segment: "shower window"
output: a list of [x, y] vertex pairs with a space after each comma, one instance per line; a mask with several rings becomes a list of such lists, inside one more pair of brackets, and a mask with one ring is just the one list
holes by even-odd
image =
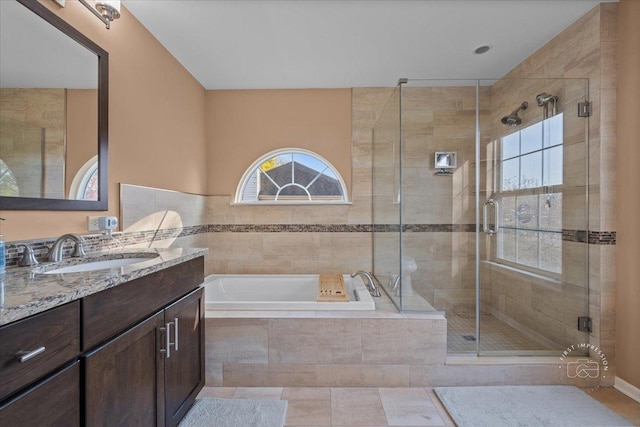
[[499, 181], [501, 207], [500, 212], [500, 227], [498, 235], [497, 257], [501, 262], [530, 270], [561, 274], [562, 270], [562, 193], [561, 188], [563, 181], [563, 113], [557, 115], [501, 138], [501, 175]]
[[307, 150], [297, 149], [286, 149], [269, 153], [257, 160], [245, 173], [238, 187], [235, 203], [343, 203], [347, 201], [347, 191], [343, 180], [335, 168], [327, 161], [320, 156]]

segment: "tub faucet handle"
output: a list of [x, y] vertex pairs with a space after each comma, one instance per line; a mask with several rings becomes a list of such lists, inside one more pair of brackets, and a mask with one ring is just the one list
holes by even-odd
[[351, 274], [352, 278], [359, 276], [363, 277], [367, 280], [364, 281], [365, 285], [368, 289], [371, 295], [375, 297], [380, 297], [381, 295], [377, 280], [375, 280], [372, 274], [365, 271], [359, 270]]

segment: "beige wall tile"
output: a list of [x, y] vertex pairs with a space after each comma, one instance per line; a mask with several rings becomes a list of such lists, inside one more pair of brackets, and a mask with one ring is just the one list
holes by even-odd
[[313, 387], [312, 388], [306, 387], [288, 387], [283, 390], [282, 397], [283, 400], [314, 400], [318, 401], [323, 400], [330, 400], [331, 394], [331, 388]]
[[208, 318], [206, 322], [206, 350], [208, 362], [220, 364], [225, 363], [268, 363], [269, 328], [267, 319], [216, 319]]
[[340, 387], [363, 386], [363, 366], [359, 364], [332, 364], [328, 365], [324, 364], [318, 364], [316, 367], [316, 385], [322, 387]]
[[362, 319], [362, 364], [387, 364], [391, 365], [404, 364], [435, 364], [444, 363], [446, 355], [446, 321], [391, 319]]
[[361, 321], [356, 319], [298, 319], [294, 321], [286, 319], [271, 319], [269, 329], [269, 360], [270, 364], [293, 363], [300, 363], [313, 364], [326, 363], [337, 364], [360, 363], [362, 355], [361, 340]]
[[274, 365], [262, 364], [242, 364], [227, 363], [223, 365], [224, 377], [224, 386], [266, 387], [315, 386], [315, 366], [303, 364]]

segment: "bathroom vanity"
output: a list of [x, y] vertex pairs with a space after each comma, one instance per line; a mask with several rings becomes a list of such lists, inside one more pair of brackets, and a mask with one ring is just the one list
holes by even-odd
[[[28, 269], [10, 269], [5, 280], [5, 299], [0, 315], [0, 425], [68, 425], [143, 425], [176, 426], [186, 413], [204, 384], [204, 303], [202, 285], [204, 274], [204, 250], [176, 249], [158, 249], [158, 256], [142, 263], [117, 269], [48, 275], [30, 273]], [[21, 299], [30, 294], [35, 297], [21, 304]]]

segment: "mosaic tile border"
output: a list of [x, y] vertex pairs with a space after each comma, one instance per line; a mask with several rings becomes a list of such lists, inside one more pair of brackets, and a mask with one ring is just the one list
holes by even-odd
[[[400, 226], [395, 224], [238, 224], [206, 224], [202, 225], [166, 229], [121, 233], [114, 233], [113, 238], [105, 235], [96, 234], [92, 235], [84, 235], [86, 252], [88, 253], [132, 245], [209, 233], [348, 233], [399, 232]], [[562, 235], [563, 241], [601, 245], [616, 245], [616, 232], [605, 231], [563, 230]], [[55, 239], [36, 239], [25, 241], [8, 242], [6, 248], [6, 266], [15, 266], [22, 255], [17, 246], [22, 243], [29, 244], [34, 251], [36, 258], [40, 261], [44, 260], [50, 246], [54, 243]], [[403, 232], [414, 233], [441, 232], [475, 232], [476, 228], [475, 224], [406, 224], [402, 226]], [[73, 247], [72, 242], [67, 242], [63, 251], [66, 257], [71, 254]]]
[[617, 236], [616, 232], [606, 231], [597, 231], [575, 230], [562, 230], [562, 237], [563, 241], [586, 243], [596, 245], [615, 245]]
[[[115, 249], [136, 244], [149, 243], [155, 241], [207, 233], [208, 229], [208, 225], [201, 225], [197, 226], [192, 226], [159, 230], [154, 230], [124, 233], [120, 232], [113, 233], [112, 237], [102, 234], [82, 235], [85, 241], [84, 248], [87, 253], [92, 253], [111, 249]], [[34, 255], [39, 262], [43, 262], [50, 246], [54, 245], [55, 239], [37, 239], [22, 241], [7, 242], [6, 249], [6, 266], [16, 266], [21, 256], [22, 251], [18, 247], [19, 244], [28, 244], [34, 251]], [[73, 243], [69, 241], [64, 244], [63, 251], [63, 256], [69, 256], [73, 251]]]

